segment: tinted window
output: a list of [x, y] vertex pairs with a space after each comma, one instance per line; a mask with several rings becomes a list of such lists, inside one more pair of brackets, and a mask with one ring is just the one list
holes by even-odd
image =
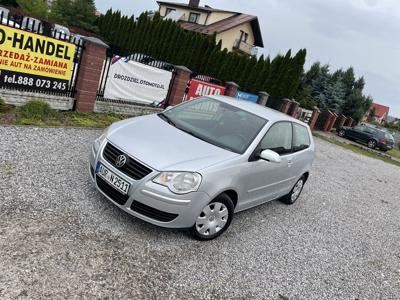
[[294, 122], [293, 126], [294, 130], [294, 139], [293, 150], [296, 151], [300, 151], [309, 147], [311, 142], [310, 141], [309, 133], [307, 128]]
[[190, 13], [189, 18], [189, 22], [193, 23], [197, 23], [200, 16], [200, 14], [194, 13]]
[[267, 122], [265, 119], [232, 105], [209, 98], [204, 97], [184, 103], [162, 113], [158, 115], [179, 129], [207, 142], [225, 149], [238, 153], [242, 153], [246, 150], [257, 135]]
[[274, 151], [279, 154], [283, 154], [290, 153], [292, 149], [292, 126], [290, 122], [278, 122], [273, 125], [269, 130], [261, 142], [261, 149], [264, 150], [269, 149]]

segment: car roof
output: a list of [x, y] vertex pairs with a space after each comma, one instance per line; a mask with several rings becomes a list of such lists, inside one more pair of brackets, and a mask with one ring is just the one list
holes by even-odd
[[288, 115], [278, 111], [249, 101], [241, 100], [240, 99], [227, 96], [213, 95], [208, 95], [207, 97], [226, 103], [244, 110], [259, 116], [271, 122], [282, 121], [289, 121], [298, 123], [303, 125], [307, 125], [307, 124], [296, 119]]

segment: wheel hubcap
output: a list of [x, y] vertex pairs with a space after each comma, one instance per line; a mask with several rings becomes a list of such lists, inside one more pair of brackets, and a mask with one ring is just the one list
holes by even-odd
[[294, 188], [293, 189], [291, 197], [292, 202], [296, 201], [300, 194], [302, 190], [303, 186], [303, 180], [299, 180], [296, 184]]
[[370, 148], [374, 148], [375, 147], [375, 143], [371, 141], [370, 143], [369, 141], [369, 146]]
[[344, 136], [345, 132], [344, 134], [344, 131], [340, 131], [339, 134], [339, 136]]
[[208, 205], [204, 208], [199, 216], [196, 221], [196, 228], [197, 232], [203, 235], [207, 236], [215, 234], [224, 228], [228, 220], [229, 216], [229, 212], [227, 207], [223, 203], [215, 202]]

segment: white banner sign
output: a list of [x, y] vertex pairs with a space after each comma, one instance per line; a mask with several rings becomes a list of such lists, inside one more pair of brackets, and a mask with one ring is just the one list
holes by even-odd
[[169, 86], [172, 76], [172, 72], [167, 71], [153, 67], [134, 61], [126, 61], [126, 59], [114, 57], [109, 72], [104, 94], [104, 98], [129, 101], [139, 101], [149, 103], [158, 103], [162, 101], [167, 97]]

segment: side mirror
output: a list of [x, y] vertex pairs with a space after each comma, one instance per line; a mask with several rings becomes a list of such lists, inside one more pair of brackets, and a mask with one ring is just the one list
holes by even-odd
[[271, 150], [267, 149], [262, 151], [259, 157], [262, 159], [270, 162], [279, 163], [281, 162], [281, 158], [279, 154]]

